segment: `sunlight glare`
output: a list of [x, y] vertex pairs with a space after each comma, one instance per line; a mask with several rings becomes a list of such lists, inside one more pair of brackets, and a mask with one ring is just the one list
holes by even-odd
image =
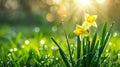
[[97, 3], [101, 4], [106, 0], [96, 0]]
[[80, 0], [80, 2], [82, 6], [86, 6], [90, 4], [90, 0]]
[[90, 0], [81, 0], [81, 4], [84, 6], [88, 5], [90, 2]]

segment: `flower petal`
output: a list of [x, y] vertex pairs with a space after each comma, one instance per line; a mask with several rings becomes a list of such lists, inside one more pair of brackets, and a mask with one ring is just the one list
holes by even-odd
[[94, 19], [97, 19], [97, 15], [92, 15], [96, 18]]
[[85, 29], [86, 30], [90, 28], [91, 24], [89, 24], [85, 21], [82, 25]]
[[95, 21], [93, 24], [93, 26], [97, 28], [97, 25]]
[[85, 15], [85, 21], [89, 15], [90, 16], [87, 12]]

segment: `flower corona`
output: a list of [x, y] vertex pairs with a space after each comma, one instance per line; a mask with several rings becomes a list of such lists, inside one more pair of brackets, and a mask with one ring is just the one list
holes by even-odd
[[87, 30], [83, 29], [85, 28], [79, 25], [76, 25], [76, 30], [75, 28], [74, 32], [77, 36], [82, 35], [84, 35], [86, 31]]
[[92, 15], [86, 14], [85, 19], [85, 20], [82, 26], [86, 29], [88, 29], [92, 26], [93, 26], [97, 28], [97, 25], [95, 21], [97, 19], [97, 15]]

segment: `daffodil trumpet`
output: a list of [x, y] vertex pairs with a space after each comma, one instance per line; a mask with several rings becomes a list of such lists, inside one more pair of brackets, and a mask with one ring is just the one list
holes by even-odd
[[96, 21], [97, 17], [97, 15], [92, 15], [86, 14], [85, 16], [85, 20], [83, 24], [82, 25], [86, 30], [90, 28], [92, 26], [96, 27], [97, 29], [97, 25], [95, 21]]

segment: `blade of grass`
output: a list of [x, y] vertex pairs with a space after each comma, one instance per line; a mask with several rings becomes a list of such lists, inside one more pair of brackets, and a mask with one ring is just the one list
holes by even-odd
[[107, 23], [105, 23], [102, 31], [102, 36], [101, 40], [100, 45], [98, 56], [98, 60], [97, 61], [99, 60], [102, 50], [104, 41], [106, 36], [107, 28]]
[[38, 60], [34, 59], [33, 59], [35, 63], [39, 66], [41, 65]]
[[93, 48], [94, 49], [97, 37], [97, 31], [96, 31], [91, 44], [91, 52], [93, 52]]
[[85, 46], [86, 48], [85, 43], [85, 38], [83, 38], [83, 67], [86, 67], [86, 60], [85, 62], [86, 57], [84, 57], [86, 53], [86, 52], [85, 48], [86, 50]]
[[70, 58], [70, 60], [72, 64], [73, 67], [74, 63], [74, 62], [72, 58], [72, 52], [71, 54], [70, 44], [69, 43], [67, 34], [65, 33], [67, 43], [69, 52]]
[[107, 43], [109, 38], [110, 38], [111, 32], [112, 32], [113, 24], [110, 26], [110, 28], [105, 37], [106, 37], [103, 43], [103, 47], [102, 45], [100, 50], [101, 51], [100, 54], [101, 55]]
[[69, 62], [67, 57], [63, 50], [62, 49], [59, 45], [54, 38], [51, 38], [54, 43], [58, 46], [60, 54], [63, 60], [67, 67], [71, 67], [70, 62]]
[[112, 23], [108, 32], [106, 35], [106, 40], [105, 38], [104, 47], [106, 45], [111, 36], [112, 30], [114, 23]]
[[105, 23], [102, 31], [102, 36], [101, 40], [100, 45], [103, 45], [105, 38], [107, 30], [107, 23]]
[[94, 48], [92, 53], [93, 53], [92, 57], [93, 56], [91, 60], [91, 67], [96, 67], [96, 64], [98, 63], [96, 63], [99, 50], [98, 48], [99, 44], [99, 40], [98, 40]]
[[86, 42], [86, 67], [89, 67], [90, 63], [91, 56], [90, 53], [91, 53], [90, 50], [90, 44], [89, 37], [87, 37]]
[[97, 49], [99, 45], [99, 42], [101, 41], [98, 40], [93, 50], [95, 52]]
[[[77, 67], [79, 67], [80, 63], [79, 64], [80, 60], [78, 59], [80, 59], [81, 47], [81, 41], [79, 36], [77, 36]], [[78, 62], [78, 60], [79, 60], [79, 61]]]
[[102, 50], [104, 41], [106, 36], [107, 28], [107, 23], [105, 23], [102, 31], [102, 37], [100, 42], [100, 46], [98, 56], [96, 64], [97, 67], [99, 65], [99, 61]]

